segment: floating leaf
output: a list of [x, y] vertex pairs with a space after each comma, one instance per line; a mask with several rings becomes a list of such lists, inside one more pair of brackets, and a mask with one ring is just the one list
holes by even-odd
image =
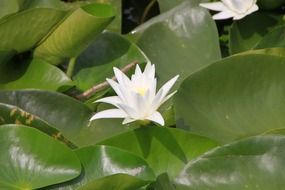
[[18, 11], [20, 7], [19, 6], [18, 0], [1, 0], [0, 3], [0, 18], [1, 18], [10, 14], [14, 13]]
[[59, 9], [63, 9], [67, 6], [64, 6], [64, 2], [63, 2], [60, 0], [23, 0], [19, 2], [23, 2], [21, 4], [21, 9], [25, 9], [38, 8], [50, 8]]
[[59, 10], [46, 8], [33, 8], [35, 9], [30, 9], [4, 18], [0, 20], [0, 34], [1, 38], [0, 45], [0, 49], [4, 50], [6, 49], [10, 50], [15, 50], [18, 52], [23, 52], [28, 50], [34, 47], [65, 15], [67, 12]]
[[175, 98], [175, 107], [177, 126], [191, 131], [194, 133], [211, 138], [223, 143], [228, 142], [245, 137], [257, 135], [276, 128], [280, 128], [284, 127], [285, 121], [284, 115], [285, 109], [283, 105], [285, 94], [285, 58], [277, 56], [257, 54], [245, 54], [243, 55], [233, 56], [215, 63], [208, 67], [192, 75], [184, 81]]
[[[232, 54], [238, 53], [249, 50], [255, 48], [255, 47], [259, 42], [268, 32], [273, 30], [274, 28], [282, 23], [284, 23], [281, 16], [278, 16], [264, 13], [256, 12], [240, 20], [234, 22], [231, 28], [230, 29], [230, 38], [229, 42], [230, 52]], [[259, 21], [262, 20], [262, 22]]]
[[112, 78], [113, 74], [113, 67], [121, 68], [126, 65], [134, 61], [146, 62], [146, 58], [144, 55], [136, 45], [129, 42], [128, 40], [117, 34], [108, 32], [106, 32], [98, 36], [97, 40], [86, 50], [78, 57], [77, 63], [75, 67], [75, 72], [74, 79], [76, 86], [82, 90], [86, 90], [90, 88], [96, 84], [101, 83], [105, 81], [107, 77]]
[[168, 173], [166, 173], [159, 175], [156, 181], [150, 185], [148, 187], [146, 190], [154, 190], [152, 189], [159, 190], [175, 190], [175, 188], [171, 181], [170, 180], [168, 175], [166, 174]]
[[0, 50], [0, 73], [1, 71], [5, 65], [16, 53], [14, 50]]
[[81, 7], [77, 9], [73, 12], [61, 23], [57, 27], [48, 37], [42, 44], [35, 49], [34, 55], [51, 63], [56, 64], [60, 63], [63, 59], [75, 57], [79, 55], [96, 37], [99, 34], [107, 27], [114, 17], [114, 13], [111, 6], [107, 4], [102, 4], [98, 3], [96, 4], [89, 4]]
[[285, 46], [285, 34], [284, 32], [285, 26], [281, 26], [273, 30], [269, 33], [263, 37], [257, 45], [255, 49], [271, 48], [274, 47], [280, 47], [284, 48]]
[[118, 135], [99, 143], [99, 144], [106, 145], [114, 146], [128, 151], [140, 156], [146, 159], [151, 168], [155, 171], [156, 175], [159, 175], [166, 172], [168, 173], [170, 177], [175, 176], [180, 169], [185, 166], [188, 161], [193, 159], [200, 155], [206, 151], [216, 146], [216, 143], [206, 138], [194, 135], [181, 130], [173, 129], [169, 128], [150, 126], [152, 127], [142, 127], [126, 133]]
[[17, 107], [11, 105], [5, 104], [0, 103], [0, 125], [9, 124], [23, 124], [27, 126], [35, 128], [47, 134], [55, 139], [59, 140], [67, 145], [72, 148], [76, 147], [67, 139], [61, 134], [61, 132], [51, 126], [47, 123], [36, 116], [29, 113]]
[[174, 7], [178, 5], [184, 1], [185, 0], [158, 0], [159, 6], [161, 12], [165, 12], [172, 9]]
[[273, 10], [278, 8], [285, 4], [285, 1], [283, 0], [258, 0], [257, 2], [259, 7], [262, 9], [269, 10]]
[[46, 186], [66, 181], [77, 177], [81, 171], [81, 165], [75, 153], [61, 143], [42, 133], [32, 128], [19, 125], [2, 125], [0, 128], [0, 152], [1, 150], [0, 159], [0, 188], [3, 189], [15, 190], [24, 189], [35, 189]]
[[245, 54], [243, 55], [250, 54], [261, 54], [265, 55], [264, 54], [277, 56], [284, 57], [285, 55], [285, 48], [266, 48], [264, 49], [257, 49], [244, 52], [240, 53], [241, 54]]
[[134, 30], [131, 37], [136, 39], [138, 45], [154, 65], [155, 64], [157, 69], [156, 69], [160, 84], [162, 84], [179, 73], [180, 77], [177, 86], [179, 86], [180, 82], [190, 74], [193, 73], [211, 63], [212, 61], [220, 59], [220, 54], [217, 30], [214, 22], [206, 9], [199, 7], [198, 2], [196, 1], [185, 1], [169, 11], [151, 19]]
[[56, 67], [45, 62], [45, 61], [35, 59], [19, 63], [16, 61], [12, 61], [8, 62], [0, 68], [0, 89], [20, 89], [33, 88], [49, 90], [54, 91], [64, 91], [73, 86], [73, 82], [66, 76], [66, 74]]
[[75, 151], [83, 166], [84, 172], [80, 177], [64, 184], [54, 187], [56, 188], [63, 189], [100, 190], [104, 189], [112, 190], [117, 189], [115, 190], [135, 189], [144, 186], [155, 179], [154, 174], [152, 170], [144, 160], [139, 157], [127, 152], [113, 147], [103, 146], [90, 146], [79, 149]]
[[98, 120], [89, 124], [89, 120], [93, 114], [91, 110], [86, 106], [82, 103], [72, 98], [59, 93], [50, 92], [46, 91], [34, 90], [23, 90], [21, 91], [0, 91], [0, 102], [16, 106], [27, 112], [36, 116], [45, 121], [50, 125], [61, 131], [64, 136], [76, 145], [80, 147], [82, 146], [91, 145], [99, 141], [109, 137], [132, 129], [127, 126], [124, 126], [120, 123], [123, 121], [114, 119], [110, 120]]
[[195, 161], [188, 164], [177, 178], [176, 181], [176, 190], [203, 190], [207, 189], [216, 190], [238, 190], [242, 189], [261, 190], [277, 190], [285, 185], [284, 179], [285, 177], [284, 169], [285, 171], [285, 158], [284, 154], [285, 138], [281, 136], [266, 136], [264, 137], [255, 137], [223, 146], [207, 153]]

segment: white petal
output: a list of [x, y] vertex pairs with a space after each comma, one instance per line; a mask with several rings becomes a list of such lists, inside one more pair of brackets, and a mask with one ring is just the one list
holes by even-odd
[[126, 101], [126, 97], [124, 93], [125, 92], [121, 90], [119, 84], [113, 80], [111, 79], [106, 79], [107, 81], [119, 97], [124, 101]]
[[127, 117], [126, 113], [123, 111], [119, 109], [110, 109], [108, 110], [102, 111], [97, 113], [93, 116], [91, 117], [90, 121], [97, 119], [108, 118], [123, 118]]
[[124, 85], [128, 85], [130, 82], [129, 78], [120, 70], [115, 67], [113, 69], [116, 77], [119, 84]]
[[[129, 78], [120, 70], [114, 67], [113, 69], [118, 82], [118, 88], [121, 93], [121, 96], [120, 96], [124, 101], [128, 101], [129, 98], [130, 100], [129, 94], [131, 93], [129, 93], [131, 86], [131, 82]], [[124, 98], [121, 97], [123, 96]]]
[[111, 104], [116, 106], [117, 104], [122, 103], [121, 99], [117, 96], [111, 96], [109, 97], [108, 97], [96, 100], [95, 102], [101, 102]]
[[151, 84], [149, 88], [149, 92], [150, 98], [149, 96], [150, 100], [153, 100], [155, 96], [156, 92], [157, 80], [156, 77], [151, 83]]
[[213, 15], [213, 19], [215, 20], [219, 20], [231, 18], [235, 16], [236, 15], [232, 12], [228, 11], [223, 11], [225, 12], [221, 12], [217, 14]]
[[211, 10], [217, 11], [221, 11], [228, 10], [228, 8], [221, 2], [214, 2], [212, 3], [201, 3], [200, 6]]
[[151, 107], [152, 105], [152, 111], [154, 111], [158, 109], [161, 104], [162, 101], [164, 97], [163, 94], [163, 90], [161, 90], [163, 89], [159, 90], [157, 94], [155, 95], [155, 99], [154, 97]]
[[222, 0], [222, 1], [228, 9], [239, 15], [234, 16], [242, 18], [246, 15], [247, 15], [248, 10], [252, 8], [255, 5], [256, 1], [254, 0]]
[[137, 112], [137, 118], [144, 119], [142, 118], [146, 117], [144, 116], [150, 114], [148, 113], [149, 111], [149, 107], [151, 103], [152, 102], [148, 102], [149, 94], [148, 90], [145, 95], [146, 96], [143, 96], [139, 94], [134, 92], [133, 97], [134, 95], [134, 105], [131, 107], [134, 107]]
[[158, 107], [160, 107], [160, 105], [161, 105], [174, 95], [177, 91], [175, 91], [165, 97], [163, 99]]
[[175, 83], [179, 76], [180, 75], [177, 75], [171, 79], [162, 86], [158, 92], [158, 94], [161, 90], [162, 91], [162, 95], [161, 95], [163, 99], [166, 95], [167, 95], [170, 90]]
[[245, 17], [246, 16], [248, 15], [245, 14], [238, 14], [234, 16], [233, 19], [234, 20], [239, 20]]
[[138, 64], [137, 63], [135, 71], [135, 75], [137, 75], [137, 76], [142, 74], [142, 72]]
[[146, 66], [144, 71], [144, 75], [148, 76], [146, 77], [149, 78], [154, 78], [155, 76], [155, 67], [156, 66], [152, 65], [149, 61]]
[[121, 93], [119, 89], [119, 84], [113, 80], [108, 78], [106, 79], [109, 84], [118, 95], [122, 94]]
[[254, 6], [253, 6], [248, 10], [247, 15], [252, 13], [260, 9], [259, 8], [255, 3]]
[[234, 20], [238, 20], [243, 18], [248, 15], [258, 10], [260, 8], [256, 5], [252, 6], [249, 10], [248, 9], [246, 13], [242, 14], [238, 14], [233, 17]]
[[123, 124], [127, 124], [135, 121], [135, 119], [129, 118], [125, 118], [122, 123]]
[[155, 113], [154, 113], [150, 116], [145, 119], [150, 120], [159, 124], [162, 126], [164, 126], [165, 123], [163, 118], [161, 114], [160, 113], [156, 111]]
[[128, 116], [128, 117], [133, 118], [138, 118], [139, 116], [137, 112], [138, 111], [131, 107], [132, 106], [134, 105], [132, 105], [130, 106], [125, 104], [118, 104], [118, 107], [125, 112]]

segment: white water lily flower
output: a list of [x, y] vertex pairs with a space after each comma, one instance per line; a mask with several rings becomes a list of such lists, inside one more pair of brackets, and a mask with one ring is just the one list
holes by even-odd
[[164, 120], [161, 114], [157, 110], [160, 106], [172, 96], [174, 95], [176, 91], [168, 95], [168, 93], [178, 78], [178, 75], [173, 78], [163, 85], [160, 90], [156, 93], [157, 80], [155, 77], [155, 66], [149, 63], [148, 62], [143, 73], [138, 65], [137, 65], [135, 70], [135, 74], [132, 75], [130, 80], [123, 72], [116, 68], [114, 68], [114, 72], [118, 82], [107, 78], [107, 81], [114, 90], [118, 96], [113, 96], [100, 99], [95, 102], [102, 102], [114, 105], [117, 109], [111, 109], [99, 112], [94, 115], [90, 120], [105, 118], [125, 118], [122, 124], [126, 124], [138, 120], [145, 121], [149, 120], [157, 123], [163, 126], [164, 124]]
[[234, 20], [238, 20], [258, 10], [258, 8], [257, 3], [256, 5], [257, 0], [221, 0], [221, 2], [203, 3], [202, 3], [199, 5], [208, 9], [216, 11], [220, 11], [220, 13], [214, 15], [213, 18], [213, 19], [218, 20], [230, 18], [233, 18]]

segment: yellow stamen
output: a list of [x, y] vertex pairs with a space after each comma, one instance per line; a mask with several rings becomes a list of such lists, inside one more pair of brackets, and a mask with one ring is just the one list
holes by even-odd
[[143, 96], [143, 94], [144, 96], [147, 90], [147, 88], [142, 87], [138, 87], [134, 89], [135, 91], [136, 92], [141, 95]]

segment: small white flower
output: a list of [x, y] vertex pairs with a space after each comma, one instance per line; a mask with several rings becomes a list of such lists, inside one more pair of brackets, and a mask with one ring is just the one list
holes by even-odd
[[155, 122], [163, 126], [164, 124], [164, 120], [161, 114], [157, 110], [160, 106], [172, 96], [174, 95], [176, 91], [168, 95], [168, 93], [178, 78], [178, 75], [173, 78], [163, 85], [160, 90], [156, 93], [157, 80], [155, 77], [155, 66], [148, 63], [145, 68], [143, 73], [138, 65], [136, 67], [135, 74], [132, 75], [130, 79], [122, 72], [118, 69], [114, 67], [114, 72], [118, 82], [107, 78], [107, 81], [114, 90], [118, 96], [113, 96], [100, 99], [95, 102], [101, 102], [108, 103], [114, 105], [117, 109], [111, 109], [99, 112], [94, 115], [90, 120], [105, 118], [125, 118], [122, 124], [126, 124], [138, 120], [145, 121], [147, 120]]
[[216, 11], [220, 11], [220, 13], [214, 15], [213, 18], [213, 19], [218, 20], [230, 18], [234, 17], [233, 18], [234, 20], [238, 20], [258, 10], [258, 8], [257, 3], [256, 5], [257, 0], [221, 0], [221, 2], [203, 3], [202, 3], [199, 5], [208, 9]]

